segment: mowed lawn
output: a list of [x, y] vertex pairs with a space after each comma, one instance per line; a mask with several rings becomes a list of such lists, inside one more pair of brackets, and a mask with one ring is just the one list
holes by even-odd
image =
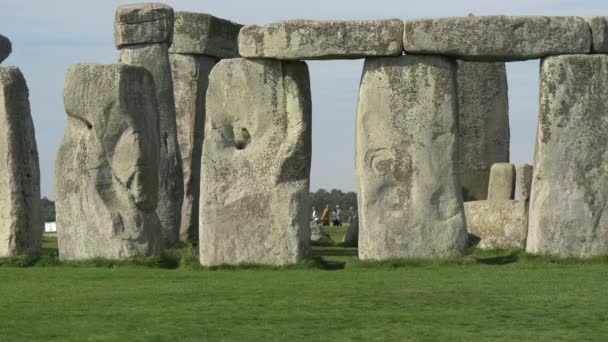
[[[465, 258], [439, 262], [391, 262], [372, 264], [357, 262], [355, 248], [328, 247], [315, 249], [315, 255], [324, 259], [324, 267], [274, 270], [262, 268], [199, 270], [188, 267], [169, 269], [130, 265], [115, 267], [87, 265], [59, 265], [23, 267], [0, 266], [0, 341], [192, 341], [215, 340], [256, 341], [341, 341], [352, 340], [375, 341], [432, 340], [466, 341], [513, 340], [558, 341], [608, 341], [608, 263], [605, 258], [587, 262], [563, 261], [528, 257], [516, 251], [478, 252]], [[46, 237], [45, 254], [56, 253], [53, 238]], [[331, 232], [334, 238], [341, 232], [337, 229]]]

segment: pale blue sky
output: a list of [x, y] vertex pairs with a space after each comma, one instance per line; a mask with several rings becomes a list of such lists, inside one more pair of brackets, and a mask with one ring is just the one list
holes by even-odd
[[[112, 30], [116, 6], [134, 1], [104, 0], [0, 0], [0, 32], [13, 42], [13, 54], [2, 64], [20, 66], [28, 83], [40, 158], [43, 196], [54, 198], [54, 159], [66, 125], [66, 117], [63, 106], [62, 91], [67, 69], [71, 64], [82, 62], [113, 63], [119, 56], [113, 45]], [[184, 0], [164, 2], [176, 10], [204, 12], [245, 24], [261, 24], [288, 19], [365, 19], [394, 18], [405, 19], [456, 16], [462, 16], [472, 13], [479, 15], [574, 15], [579, 16], [608, 15], [608, 0], [575, 1], [571, 0], [492, 0], [478, 1], [468, 0], [422, 1], [392, 0], [317, 0], [297, 1], [275, 0], [228, 0], [216, 1]], [[311, 189], [326, 188], [355, 190], [354, 163], [354, 142], [356, 102], [363, 60], [345, 61], [309, 62], [311, 77], [313, 105], [313, 164], [311, 176]], [[511, 140], [511, 160], [517, 164], [532, 161], [537, 115], [538, 89], [538, 61], [508, 63]]]

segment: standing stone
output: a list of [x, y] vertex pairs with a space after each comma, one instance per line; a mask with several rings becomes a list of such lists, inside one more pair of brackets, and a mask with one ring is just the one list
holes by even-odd
[[238, 42], [240, 54], [244, 57], [253, 58], [272, 58], [286, 60], [317, 59], [348, 59], [377, 56], [394, 56], [401, 55], [403, 51], [402, 37], [403, 33], [403, 21], [396, 19], [387, 20], [341, 21], [292, 20], [261, 26], [252, 25], [243, 27], [239, 34]]
[[501, 200], [514, 200], [515, 188], [516, 170], [514, 165], [509, 163], [498, 163], [491, 166], [490, 177], [488, 188], [488, 200], [492, 201]]
[[202, 13], [180, 12], [175, 12], [173, 40], [170, 50], [171, 53], [190, 54], [202, 55], [219, 58], [232, 58], [239, 57], [237, 38], [242, 25], [207, 14]]
[[175, 246], [179, 241], [181, 210], [183, 198], [183, 173], [181, 157], [177, 138], [176, 115], [171, 68], [168, 51], [173, 32], [173, 8], [160, 4], [137, 4], [118, 7], [116, 14], [115, 31], [115, 44], [120, 50], [120, 61], [126, 64], [144, 67], [150, 71], [154, 79], [158, 107], [160, 136], [159, 187], [157, 212], [162, 226], [163, 240], [166, 247]]
[[507, 162], [509, 161], [509, 146], [510, 136], [508, 110], [508, 90], [505, 63], [480, 63], [459, 61], [457, 76], [458, 87], [459, 115], [460, 167], [464, 201], [486, 200], [487, 196], [490, 169], [493, 164]]
[[590, 27], [582, 17], [520, 16], [468, 16], [447, 18], [414, 20], [405, 22], [404, 37], [404, 49], [407, 54], [438, 54], [452, 56], [472, 61], [501, 62], [533, 59], [551, 55], [585, 53], [590, 52], [592, 40]]
[[591, 29], [592, 35], [592, 52], [597, 53], [608, 53], [608, 17], [602, 16], [595, 16], [593, 17], [587, 18], [587, 22], [588, 22]]
[[40, 176], [38, 156], [33, 123], [30, 111], [28, 90], [25, 79], [19, 69], [15, 67], [0, 67], [0, 208], [0, 257], [23, 255], [37, 256], [40, 252], [43, 229], [43, 225], [40, 218]]
[[118, 259], [158, 255], [162, 247], [160, 222], [155, 211], [157, 203], [159, 146], [158, 112], [156, 103], [154, 81], [147, 69], [121, 64], [109, 65], [77, 64], [69, 69], [64, 90], [64, 101], [68, 119], [68, 127], [57, 156], [55, 173], [59, 255], [62, 260], [101, 258]]
[[357, 114], [356, 169], [358, 184], [358, 206], [360, 211], [359, 258], [363, 260], [378, 260], [394, 258], [437, 258], [461, 255], [466, 251], [467, 234], [464, 216], [458, 162], [456, 65], [447, 58], [435, 56], [401, 56], [403, 57], [367, 59], [365, 63], [359, 96]]
[[311, 103], [308, 68], [304, 62], [282, 62], [275, 60], [248, 60], [239, 58], [220, 61], [211, 72], [207, 94], [205, 136], [202, 161], [200, 227], [200, 261], [205, 266], [225, 264], [249, 263], [278, 265], [295, 263], [309, 255], [310, 236], [309, 219], [310, 215], [309, 180], [311, 157]]
[[170, 54], [176, 107], [177, 130], [183, 168], [184, 182], [184, 195], [181, 212], [180, 240], [198, 243], [200, 183], [201, 157], [204, 131], [205, 111], [205, 95], [207, 90], [209, 74], [215, 64], [215, 60], [209, 57], [197, 55], [177, 54]]
[[608, 254], [608, 157], [606, 150], [608, 141], [608, 55], [570, 55], [545, 58], [542, 63], [540, 85], [541, 91], [539, 121], [536, 144], [534, 173], [530, 205], [529, 226], [526, 249], [528, 253], [566, 257], [590, 257]]
[[10, 41], [6, 36], [0, 35], [0, 63], [4, 61], [10, 54], [12, 50], [12, 45]]
[[533, 177], [533, 166], [528, 164], [524, 164], [517, 167], [516, 175], [517, 185], [519, 189], [520, 201], [524, 201], [529, 202], [531, 190], [532, 181]]
[[359, 222], [358, 218], [354, 218], [349, 226], [346, 231], [343, 240], [344, 243], [351, 246], [357, 246], [359, 238]]

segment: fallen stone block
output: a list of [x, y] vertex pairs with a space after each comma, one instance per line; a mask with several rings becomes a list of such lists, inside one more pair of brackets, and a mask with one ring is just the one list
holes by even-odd
[[358, 100], [356, 143], [356, 167], [359, 208], [359, 259], [364, 260], [381, 260], [395, 258], [442, 258], [463, 255], [467, 245], [467, 234], [462, 201], [460, 178], [458, 163], [456, 66], [450, 59], [437, 56], [402, 56], [398, 57], [370, 58], [365, 62]]
[[309, 181], [311, 154], [311, 101], [308, 68], [304, 62], [283, 62], [275, 60], [250, 60], [238, 58], [222, 60], [212, 69], [207, 92], [206, 117], [201, 176], [200, 225], [200, 262], [205, 266], [248, 263], [279, 265], [297, 263], [310, 254], [310, 218]]
[[473, 61], [493, 61], [500, 62], [535, 59], [551, 55], [586, 53], [591, 52], [591, 31], [585, 19], [577, 17], [510, 16], [469, 16], [449, 18], [413, 20], [405, 22], [404, 39], [404, 49], [407, 54], [431, 54], [446, 55]]
[[15, 67], [0, 67], [0, 208], [0, 257], [5, 257], [26, 255], [31, 256], [39, 255], [41, 248], [43, 225], [40, 218], [40, 176], [38, 155], [34, 129], [30, 108], [28, 89], [25, 79], [19, 69]]
[[251, 25], [241, 28], [238, 40], [240, 56], [251, 58], [272, 58], [285, 60], [326, 59], [351, 59], [378, 56], [392, 56], [401, 55], [403, 51], [402, 39], [403, 31], [403, 21], [395, 19], [388, 20], [350, 21], [330, 21], [292, 20], [261, 26]]
[[[465, 214], [468, 232], [481, 240], [479, 246], [481, 249], [490, 248], [522, 247], [526, 237], [527, 211], [525, 205], [519, 201], [508, 200], [496, 201], [485, 200], [483, 201], [472, 201], [464, 203]], [[487, 246], [481, 243], [484, 241]]]
[[100, 258], [119, 259], [159, 255], [162, 247], [161, 226], [155, 211], [158, 197], [159, 127], [154, 81], [147, 69], [121, 64], [108, 65], [86, 64], [76, 64], [69, 69], [64, 90], [64, 101], [68, 119], [68, 127], [57, 155], [55, 173], [59, 257], [64, 260]]

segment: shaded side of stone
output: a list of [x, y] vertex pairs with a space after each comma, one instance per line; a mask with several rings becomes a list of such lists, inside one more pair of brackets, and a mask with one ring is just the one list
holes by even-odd
[[517, 167], [516, 174], [516, 179], [519, 190], [520, 197], [520, 201], [524, 201], [529, 202], [531, 190], [533, 174], [533, 166], [528, 164], [524, 164]]
[[170, 49], [170, 53], [191, 54], [197, 54], [220, 58], [234, 58], [239, 57], [238, 46], [238, 35], [242, 25], [204, 13], [176, 12], [174, 25], [173, 42]]
[[159, 126], [154, 81], [147, 69], [120, 64], [108, 65], [77, 64], [69, 69], [64, 90], [64, 103], [68, 118], [68, 127], [56, 157], [55, 175], [59, 257], [64, 260], [100, 258], [119, 259], [159, 255], [162, 247], [161, 227], [156, 211], [158, 196]]
[[177, 137], [176, 112], [172, 76], [167, 44], [147, 44], [145, 45], [131, 45], [123, 47], [120, 52], [120, 61], [126, 64], [145, 67], [152, 74], [156, 88], [156, 96], [158, 107], [160, 133], [159, 137], [160, 149], [159, 174], [160, 183], [159, 188], [159, 198], [157, 212], [161, 221], [164, 241], [166, 247], [176, 246], [179, 241], [181, 211], [184, 187], [182, 163]]
[[261, 26], [252, 25], [243, 27], [240, 32], [238, 44], [241, 56], [253, 58], [257, 57], [272, 58], [287, 60], [318, 59], [349, 59], [376, 56], [392, 56], [401, 55], [403, 50], [402, 42], [403, 28], [403, 21], [395, 19], [388, 20], [350, 21], [330, 21], [292, 20]]
[[608, 55], [571, 55], [545, 58], [541, 66], [541, 95], [530, 208], [527, 253], [568, 257], [590, 257], [608, 254], [608, 158], [606, 152], [608, 141], [608, 116]]
[[462, 201], [458, 155], [456, 65], [447, 58], [435, 56], [403, 56], [366, 59], [358, 100], [356, 146], [356, 166], [360, 231], [359, 236], [359, 258], [363, 260], [379, 260], [395, 258], [442, 258], [464, 254], [467, 243], [467, 234]]
[[592, 52], [597, 53], [608, 53], [608, 17], [602, 16], [587, 17], [587, 21], [591, 29], [592, 35]]
[[275, 60], [249, 60], [238, 58], [221, 60], [211, 72], [207, 94], [205, 131], [201, 176], [200, 231], [200, 261], [204, 265], [252, 263], [278, 265], [295, 263], [310, 255], [310, 218], [309, 182], [311, 150], [311, 101], [308, 68], [304, 62], [282, 62]]
[[414, 20], [405, 22], [404, 39], [404, 49], [407, 54], [436, 54], [452, 56], [473, 61], [494, 61], [499, 62], [534, 59], [551, 55], [589, 53], [592, 46], [591, 31], [585, 19], [577, 17], [515, 16], [468, 16], [448, 18]]
[[166, 5], [157, 3], [142, 3], [119, 6], [116, 10], [114, 28], [114, 38], [115, 46], [119, 48], [124, 46], [154, 43], [166, 43], [170, 45], [173, 37], [173, 31], [174, 13], [172, 8]]
[[19, 69], [15, 67], [0, 67], [0, 220], [0, 257], [18, 256], [23, 255], [35, 256], [40, 253], [43, 229], [43, 225], [40, 218], [40, 176], [38, 154], [33, 123], [30, 111], [29, 92], [25, 79]]
[[184, 180], [184, 195], [181, 212], [180, 240], [198, 244], [199, 210], [200, 178], [202, 147], [204, 135], [205, 111], [205, 97], [208, 85], [208, 77], [215, 63], [214, 59], [210, 57], [195, 55], [170, 54], [176, 107], [177, 134], [183, 168]]
[[505, 63], [483, 63], [459, 61], [457, 75], [458, 91], [460, 167], [464, 201], [487, 199], [490, 169], [494, 163], [509, 162], [509, 153], [510, 133], [508, 111], [508, 89]]
[[497, 163], [492, 165], [490, 172], [490, 178], [488, 188], [488, 200], [492, 201], [501, 200], [513, 200], [514, 198], [516, 183], [516, 170], [514, 165], [510, 163]]
[[12, 51], [12, 45], [10, 41], [6, 36], [0, 35], [0, 63], [4, 61], [10, 54]]

